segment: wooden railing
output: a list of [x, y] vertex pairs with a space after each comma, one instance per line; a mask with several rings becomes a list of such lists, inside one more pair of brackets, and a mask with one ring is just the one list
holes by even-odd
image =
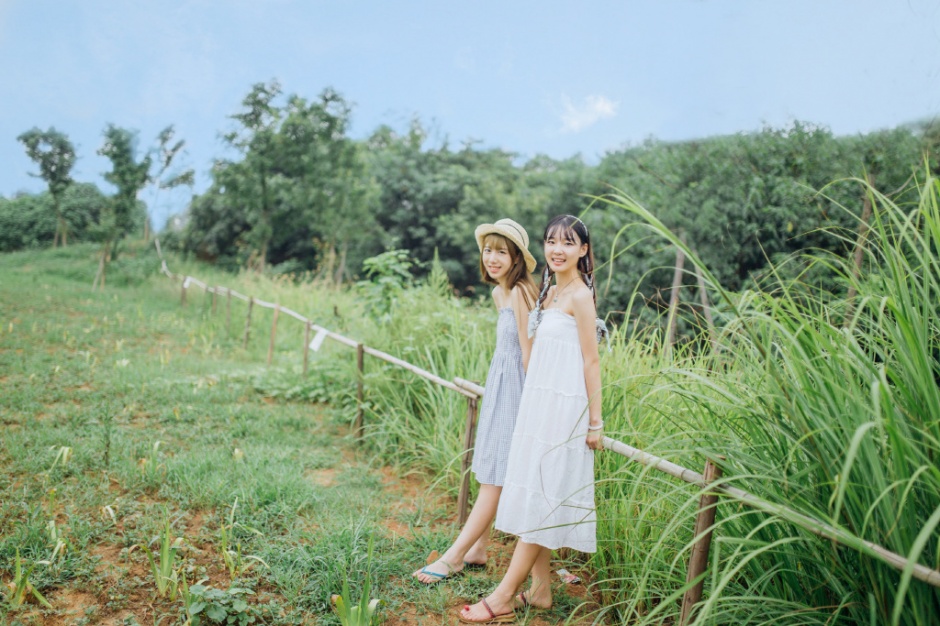
[[[628, 459], [669, 475], [702, 489], [695, 525], [695, 539], [687, 571], [687, 589], [682, 599], [680, 625], [690, 624], [693, 618], [693, 608], [701, 599], [718, 496], [724, 496], [761, 511], [779, 517], [804, 530], [853, 549], [901, 571], [910, 570], [913, 577], [935, 587], [940, 587], [940, 571], [930, 568], [839, 528], [801, 513], [788, 507], [769, 502], [741, 489], [720, 483], [722, 469], [710, 460], [706, 461], [703, 473], [699, 473], [611, 438], [603, 437], [604, 447]], [[232, 297], [248, 302], [244, 340], [246, 347], [249, 341], [252, 309], [256, 306], [274, 310], [268, 350], [268, 364], [272, 359], [280, 312], [305, 324], [305, 336], [303, 348], [304, 373], [307, 374], [312, 332], [357, 350], [357, 413], [354, 425], [354, 435], [361, 441], [365, 430], [363, 410], [364, 386], [364, 355], [369, 355], [407, 370], [435, 384], [465, 396], [468, 402], [461, 467], [461, 484], [458, 497], [459, 524], [466, 522], [469, 506], [470, 471], [479, 401], [485, 391], [484, 387], [461, 378], [447, 380], [394, 356], [327, 329], [288, 308], [238, 293], [226, 287], [212, 286], [194, 277], [171, 273], [164, 260], [162, 270], [170, 278], [181, 281], [181, 306], [186, 306], [188, 290], [195, 284], [212, 298], [212, 312], [216, 311], [217, 295], [226, 296], [226, 323], [230, 330]]]

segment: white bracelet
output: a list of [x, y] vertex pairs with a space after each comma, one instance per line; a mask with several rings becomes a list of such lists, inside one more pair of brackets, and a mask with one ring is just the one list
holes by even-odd
[[595, 426], [589, 424], [587, 428], [590, 431], [598, 431], [603, 429], [603, 420], [599, 425]]

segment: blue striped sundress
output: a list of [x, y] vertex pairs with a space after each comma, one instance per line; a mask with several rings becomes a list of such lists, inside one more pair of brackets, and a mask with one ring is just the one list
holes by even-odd
[[512, 306], [499, 309], [496, 337], [496, 346], [485, 383], [485, 392], [482, 403], [476, 436], [472, 469], [478, 481], [482, 484], [502, 486], [505, 478], [512, 436], [519, 407], [525, 376], [516, 320]]

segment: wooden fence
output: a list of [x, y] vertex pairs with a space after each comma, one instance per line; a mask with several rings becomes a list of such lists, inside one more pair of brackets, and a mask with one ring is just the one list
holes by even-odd
[[[853, 549], [901, 571], [910, 570], [913, 577], [935, 587], [940, 587], [940, 572], [923, 565], [825, 522], [810, 517], [790, 508], [764, 500], [746, 491], [720, 483], [721, 469], [710, 460], [706, 461], [703, 473], [698, 473], [609, 437], [603, 437], [604, 447], [630, 460], [664, 473], [702, 489], [694, 530], [694, 542], [687, 572], [687, 582], [690, 586], [684, 594], [681, 607], [680, 625], [691, 624], [694, 606], [701, 600], [718, 498], [722, 496], [783, 519], [802, 529]], [[216, 310], [217, 296], [224, 295], [226, 299], [226, 325], [231, 326], [231, 301], [233, 297], [248, 303], [243, 341], [248, 346], [252, 312], [255, 306], [274, 310], [266, 362], [271, 363], [280, 314], [288, 315], [305, 324], [303, 351], [304, 374], [307, 374], [311, 342], [310, 335], [315, 332], [321, 342], [326, 338], [356, 350], [358, 375], [357, 380], [357, 412], [353, 428], [356, 438], [361, 441], [365, 428], [363, 410], [364, 386], [364, 355], [369, 355], [407, 370], [414, 374], [466, 397], [467, 405], [458, 507], [460, 526], [466, 521], [469, 507], [470, 470], [479, 402], [486, 388], [458, 377], [450, 381], [396, 357], [324, 328], [289, 308], [241, 294], [225, 287], [211, 286], [195, 277], [178, 275], [171, 272], [163, 261], [162, 272], [172, 279], [181, 281], [180, 306], [186, 306], [188, 290], [195, 284], [212, 300], [212, 312]]]

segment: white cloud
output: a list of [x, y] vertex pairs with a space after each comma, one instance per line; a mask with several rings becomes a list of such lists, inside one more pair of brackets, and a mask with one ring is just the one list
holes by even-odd
[[572, 133], [581, 131], [604, 119], [612, 118], [616, 115], [619, 104], [601, 95], [591, 95], [584, 97], [580, 104], [574, 104], [567, 95], [563, 94], [562, 99], [563, 110], [561, 114], [562, 127], [560, 132], [567, 133]]

